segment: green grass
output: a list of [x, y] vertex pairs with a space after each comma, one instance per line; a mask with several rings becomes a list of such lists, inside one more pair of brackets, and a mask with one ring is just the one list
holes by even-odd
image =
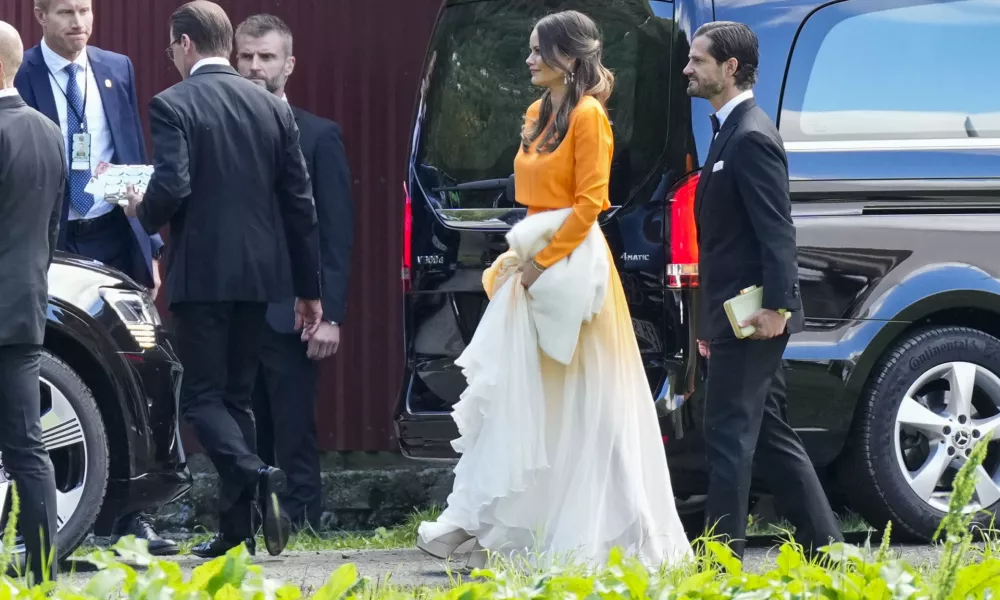
[[[410, 548], [415, 546], [418, 526], [423, 521], [436, 519], [440, 512], [440, 508], [434, 507], [412, 513], [402, 525], [390, 528], [380, 528], [370, 532], [317, 532], [311, 529], [302, 530], [291, 535], [286, 551], [316, 551], [381, 550]], [[212, 534], [202, 533], [181, 543], [181, 554], [187, 554], [193, 546], [209, 539]], [[258, 548], [264, 548], [263, 538], [258, 536], [256, 540]]]
[[[422, 521], [434, 521], [441, 513], [440, 507], [436, 506], [412, 513], [402, 525], [389, 528], [382, 528], [367, 532], [318, 532], [311, 529], [300, 531], [292, 534], [286, 549], [292, 551], [332, 551], [387, 550], [411, 548], [415, 547], [417, 529]], [[780, 537], [795, 530], [787, 521], [771, 522], [763, 522], [751, 516], [748, 522], [748, 535]], [[841, 520], [843, 532], [865, 532], [871, 530], [870, 526], [859, 516], [852, 514]], [[189, 554], [192, 547], [211, 538], [211, 532], [200, 532], [180, 542], [182, 555]], [[77, 549], [72, 556], [78, 559], [101, 547], [91, 544], [87, 544]], [[263, 548], [263, 538], [257, 537], [258, 548]]]
[[[751, 515], [748, 521], [748, 525], [747, 534], [751, 536], [762, 536], [781, 537], [786, 535], [787, 533], [794, 532], [794, 527], [786, 520], [782, 519], [776, 522], [763, 522]], [[840, 518], [841, 532], [846, 533], [869, 532], [874, 529], [859, 515], [852, 513]]]
[[[415, 547], [417, 529], [422, 521], [434, 521], [440, 514], [442, 508], [436, 506], [411, 513], [403, 524], [395, 527], [378, 529], [366, 532], [318, 532], [311, 529], [300, 531], [292, 534], [286, 549], [292, 551], [334, 551], [387, 550], [411, 548]], [[763, 522], [751, 516], [748, 523], [748, 535], [781, 537], [795, 530], [787, 521], [771, 522]], [[859, 516], [852, 514], [842, 520], [842, 529], [845, 533], [870, 531], [870, 526]], [[182, 555], [189, 554], [192, 547], [210, 539], [212, 535], [210, 532], [202, 531], [179, 542]], [[74, 551], [73, 558], [80, 559], [101, 547], [91, 544], [87, 544]], [[263, 538], [257, 537], [258, 548], [263, 548]]]
[[[384, 550], [410, 548], [415, 547], [417, 530], [422, 521], [435, 520], [442, 510], [438, 506], [411, 513], [403, 524], [390, 528], [381, 528], [368, 532], [317, 532], [311, 529], [302, 530], [291, 535], [286, 551], [325, 551]], [[212, 533], [201, 531], [179, 542], [181, 555], [189, 554], [192, 547], [208, 540], [212, 537]], [[73, 553], [72, 558], [82, 559], [92, 552], [103, 548], [93, 544], [84, 544]], [[264, 548], [263, 538], [258, 536], [256, 540], [258, 549]]]

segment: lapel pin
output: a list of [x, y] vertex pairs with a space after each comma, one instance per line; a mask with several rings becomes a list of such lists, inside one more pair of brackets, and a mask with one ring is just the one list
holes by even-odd
[[106, 79], [104, 83], [106, 88], [112, 88], [112, 83], [110, 79]]

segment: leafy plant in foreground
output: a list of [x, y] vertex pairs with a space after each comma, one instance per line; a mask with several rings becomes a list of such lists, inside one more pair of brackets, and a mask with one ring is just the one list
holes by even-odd
[[[1000, 589], [1000, 554], [988, 546], [986, 553], [974, 551], [970, 529], [975, 515], [963, 510], [975, 493], [976, 472], [984, 460], [988, 440], [981, 441], [956, 477], [949, 510], [937, 533], [944, 540], [940, 563], [926, 574], [891, 554], [888, 525], [878, 550], [841, 543], [823, 549], [817, 559], [807, 559], [801, 547], [788, 540], [777, 549], [773, 568], [763, 572], [749, 572], [725, 545], [710, 539], [701, 541], [701, 551], [687, 566], [652, 571], [615, 549], [602, 569], [588, 569], [571, 562], [540, 570], [506, 560], [492, 559], [492, 568], [473, 572], [469, 581], [456, 580], [444, 588], [405, 588], [362, 578], [353, 563], [336, 568], [324, 585], [308, 596], [300, 588], [269, 579], [241, 545], [226, 555], [198, 566], [186, 580], [179, 564], [150, 556], [145, 541], [129, 537], [118, 542], [111, 550], [93, 551], [83, 559], [100, 569], [85, 584], [76, 587], [65, 579], [28, 588], [22, 579], [0, 576], [0, 600], [52, 598], [56, 600], [103, 600], [117, 598], [132, 600], [654, 600], [704, 599], [708, 600], [821, 599], [868, 600], [936, 600], [1000, 598], [992, 589]], [[10, 560], [16, 516], [7, 523], [0, 560]]]

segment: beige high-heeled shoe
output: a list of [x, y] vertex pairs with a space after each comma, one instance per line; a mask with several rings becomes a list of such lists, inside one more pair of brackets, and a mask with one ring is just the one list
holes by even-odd
[[441, 535], [429, 540], [425, 540], [422, 536], [418, 535], [416, 544], [419, 549], [436, 558], [445, 559], [449, 558], [462, 546], [474, 538], [464, 530], [459, 529]]

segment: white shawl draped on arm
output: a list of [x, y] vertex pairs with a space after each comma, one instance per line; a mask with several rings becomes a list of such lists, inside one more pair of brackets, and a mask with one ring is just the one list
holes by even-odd
[[[547, 268], [528, 291], [528, 308], [538, 336], [538, 345], [547, 355], [563, 364], [569, 364], [573, 357], [582, 324], [590, 321], [600, 313], [605, 300], [609, 270], [606, 247], [599, 227], [595, 222], [582, 244], [568, 256]], [[506, 237], [510, 247], [521, 263], [526, 263], [548, 245], [552, 238], [570, 214], [573, 209], [561, 209], [534, 214], [526, 218], [513, 227]]]

